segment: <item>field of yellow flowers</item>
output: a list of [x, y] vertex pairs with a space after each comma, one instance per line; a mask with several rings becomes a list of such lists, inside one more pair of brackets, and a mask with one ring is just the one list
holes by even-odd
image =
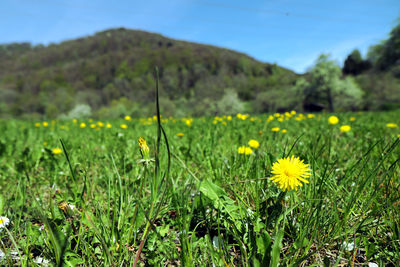
[[150, 118], [134, 118], [129, 116], [113, 121], [86, 119], [29, 122], [16, 120], [0, 121], [0, 265], [75, 266], [298, 266], [400, 266], [400, 112], [317, 114], [304, 114], [291, 112], [253, 116], [246, 114], [208, 118], [167, 118], [155, 116]]

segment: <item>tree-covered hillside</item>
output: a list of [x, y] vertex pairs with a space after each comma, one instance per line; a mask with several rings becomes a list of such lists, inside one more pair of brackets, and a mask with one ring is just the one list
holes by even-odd
[[254, 102], [260, 95], [269, 99], [265, 94], [272, 94], [294, 85], [297, 75], [290, 71], [278, 66], [259, 62], [243, 54], [220, 48], [169, 39], [157, 34], [131, 30], [121, 28], [100, 32], [92, 36], [45, 46], [33, 46], [27, 43], [0, 45], [0, 113], [3, 117], [9, 115], [20, 116], [25, 114], [52, 117], [77, 113], [90, 109], [101, 116], [114, 117], [124, 113], [137, 114], [144, 114], [153, 112], [154, 66], [158, 66], [160, 70], [160, 79], [162, 90], [162, 103], [165, 114], [210, 115], [216, 113], [231, 113], [249, 111], [261, 112], [281, 108], [294, 108], [297, 103], [286, 103], [283, 94], [255, 107]]

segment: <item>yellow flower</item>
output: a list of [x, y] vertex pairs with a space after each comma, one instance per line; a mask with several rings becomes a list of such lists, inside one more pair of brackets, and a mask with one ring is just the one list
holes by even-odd
[[269, 179], [276, 183], [279, 188], [284, 191], [289, 191], [294, 189], [297, 190], [297, 188], [302, 186], [302, 182], [309, 183], [307, 179], [310, 175], [310, 169], [308, 168], [309, 164], [304, 164], [300, 158], [292, 156], [291, 158], [289, 157], [281, 159], [274, 163], [272, 167], [272, 172], [273, 176]]
[[238, 153], [241, 154], [249, 155], [253, 153], [253, 150], [249, 147], [246, 146], [242, 146], [238, 148]]
[[350, 117], [350, 121], [355, 121], [357, 119], [354, 117]]
[[145, 139], [141, 137], [138, 140], [138, 141], [140, 152], [143, 158], [145, 159], [149, 157], [149, 148], [147, 144]]
[[191, 127], [193, 120], [193, 118], [184, 118], [183, 120], [188, 127]]
[[287, 133], [287, 130], [286, 129], [282, 129], [281, 132], [283, 133]]
[[96, 124], [90, 124], [90, 126], [92, 129], [96, 128]]
[[182, 132], [175, 134], [179, 137], [183, 137], [184, 135], [184, 133], [180, 133]]
[[273, 132], [279, 132], [280, 130], [280, 128], [279, 127], [275, 127], [271, 129]]
[[295, 109], [294, 111], [293, 109], [291, 112], [291, 115], [295, 115], [296, 113]]
[[260, 146], [259, 142], [257, 140], [251, 139], [248, 143], [249, 146], [256, 149]]
[[314, 118], [316, 116], [313, 114], [309, 114], [306, 116], [310, 119]]
[[72, 120], [75, 125], [77, 123], [77, 119], [74, 119]]
[[330, 116], [328, 119], [329, 124], [330, 124], [334, 125], [338, 123], [339, 121], [338, 117], [334, 116]]
[[62, 151], [60, 148], [53, 148], [52, 151], [53, 154], [57, 155], [63, 152]]
[[128, 127], [126, 124], [122, 124], [121, 123], [120, 128], [125, 129], [129, 128]]
[[111, 128], [113, 126], [109, 123], [107, 123], [106, 126], [106, 128]]
[[351, 126], [347, 125], [343, 125], [340, 127], [340, 131], [343, 132], [347, 132], [351, 130]]
[[123, 118], [127, 121], [131, 121], [131, 117], [128, 115]]
[[80, 124], [80, 128], [85, 128], [86, 126], [87, 125], [83, 122], [81, 123]]
[[104, 127], [104, 123], [103, 123], [100, 121], [98, 121], [97, 124], [99, 127]]
[[40, 127], [42, 125], [38, 122], [36, 122], [35, 125], [35, 127]]
[[400, 134], [399, 134], [397, 136], [400, 140]]
[[47, 127], [49, 125], [48, 122], [45, 121], [41, 124], [45, 127]]
[[390, 128], [396, 128], [397, 126], [397, 124], [393, 123], [387, 123], [386, 126]]
[[258, 134], [261, 135], [264, 133], [260, 130], [259, 132], [258, 130]]

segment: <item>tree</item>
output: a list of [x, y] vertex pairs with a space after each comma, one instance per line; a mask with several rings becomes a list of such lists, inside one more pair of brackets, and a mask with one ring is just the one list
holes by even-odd
[[352, 52], [346, 59], [344, 63], [343, 72], [345, 74], [357, 75], [370, 68], [371, 67], [371, 63], [367, 60], [363, 60], [360, 51], [356, 49], [352, 51]]
[[328, 107], [328, 110], [332, 112], [336, 109], [343, 110], [350, 110], [358, 108], [361, 104], [363, 92], [355, 82], [349, 77], [344, 78], [346, 79], [341, 79], [341, 70], [338, 64], [334, 61], [329, 59], [329, 55], [321, 54], [317, 60], [315, 65], [310, 72], [310, 80], [299, 79], [295, 87], [303, 93], [304, 97], [303, 105], [306, 110], [308, 106], [323, 106]]

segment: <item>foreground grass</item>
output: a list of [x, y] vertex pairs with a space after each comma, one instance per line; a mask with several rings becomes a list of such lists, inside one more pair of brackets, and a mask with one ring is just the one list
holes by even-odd
[[[275, 116], [178, 119], [162, 119], [167, 139], [159, 132], [155, 118], [112, 121], [62, 121], [46, 122], [0, 121], [0, 184], [1, 188], [0, 215], [7, 217], [11, 222], [0, 230], [1, 265], [43, 265], [46, 260], [52, 265], [67, 266], [132, 265], [137, 254], [139, 265], [227, 266], [310, 266], [361, 265], [371, 262], [383, 265], [400, 266], [400, 208], [399, 127], [387, 127], [387, 123], [399, 123], [400, 112], [385, 113], [358, 113], [336, 114], [340, 122], [334, 126], [328, 123], [329, 114], [316, 115], [284, 114]], [[312, 172], [309, 182], [297, 191], [283, 192], [269, 179], [272, 164], [279, 159], [290, 155], [296, 155], [309, 164]], [[146, 140], [150, 150], [150, 159], [143, 161], [137, 142], [140, 135]], [[238, 148], [247, 145], [252, 138], [261, 143], [250, 155], [238, 154]], [[340, 132], [341, 125], [351, 125], [350, 131]]]

